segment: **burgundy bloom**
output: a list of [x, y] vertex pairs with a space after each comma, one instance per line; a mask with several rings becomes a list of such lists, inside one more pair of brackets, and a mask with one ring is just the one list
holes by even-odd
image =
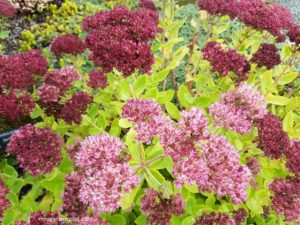
[[64, 35], [58, 36], [55, 38], [53, 40], [51, 44], [51, 51], [55, 56], [59, 56], [63, 54], [70, 54], [74, 55], [81, 54], [85, 51], [86, 47], [85, 43], [78, 37], [76, 35], [68, 34], [69, 35]]
[[73, 122], [77, 124], [80, 124], [82, 117], [82, 116], [86, 111], [88, 107], [92, 102], [92, 97], [90, 96], [86, 93], [81, 91], [82, 92], [75, 93], [72, 97], [68, 102], [64, 104], [58, 117], [64, 120], [69, 124], [73, 124], [71, 123]]
[[7, 147], [6, 152], [16, 156], [19, 163], [21, 167], [32, 175], [35, 176], [39, 174], [45, 174], [51, 172], [53, 168], [57, 166], [61, 159], [61, 150], [63, 143], [63, 141], [60, 136], [54, 133], [48, 128], [37, 128], [30, 124], [22, 127], [15, 133], [11, 136], [10, 141]]
[[300, 177], [300, 141], [298, 140], [293, 140], [292, 142], [291, 140], [289, 147], [287, 148], [286, 149], [284, 153], [286, 157], [287, 160], [286, 165], [290, 172], [294, 173], [297, 177]]
[[83, 203], [80, 199], [79, 196], [81, 185], [81, 181], [83, 177], [78, 173], [71, 173], [65, 177], [65, 182], [66, 186], [62, 197], [63, 201], [62, 210], [68, 214], [66, 215], [70, 218], [81, 218], [87, 215], [87, 210], [88, 206]]
[[32, 86], [36, 83], [35, 78], [36, 75], [43, 75], [47, 72], [48, 66], [46, 59], [42, 56], [40, 51], [36, 50], [32, 50], [27, 52], [10, 56], [11, 57], [0, 57], [0, 88], [5, 89], [5, 88], [18, 89], [24, 89], [28, 88]]
[[0, 16], [10, 17], [14, 17], [16, 14], [16, 10], [11, 4], [8, 0], [0, 0]]
[[247, 211], [243, 208], [240, 208], [240, 209], [233, 211], [233, 218], [235, 221], [237, 225], [241, 225], [244, 224], [245, 220], [248, 215]]
[[147, 9], [154, 11], [157, 11], [157, 9], [154, 2], [151, 0], [140, 0], [139, 4], [138, 4], [140, 8]]
[[6, 200], [6, 195], [9, 194], [9, 189], [4, 186], [4, 183], [2, 179], [0, 177], [0, 220], [1, 222], [3, 212], [7, 209], [9, 208], [10, 202], [7, 198]]
[[216, 212], [212, 212], [211, 214], [204, 213], [197, 219], [195, 224], [198, 225], [236, 225], [236, 223], [228, 214]]
[[24, 117], [28, 117], [30, 113], [33, 109], [35, 106], [35, 104], [30, 95], [23, 93], [18, 96], [13, 92], [12, 92], [7, 95], [0, 95], [0, 117], [8, 121], [18, 121], [22, 118]]
[[[73, 86], [73, 82], [76, 80], [80, 80], [81, 78], [79, 74], [77, 72], [73, 67], [65, 67], [60, 70], [55, 70], [46, 74], [44, 80], [44, 85], [41, 87], [45, 86], [49, 86], [50, 85], [56, 87], [58, 90], [59, 88], [59, 95], [62, 96], [64, 95], [66, 91], [67, 91]], [[53, 92], [53, 90], [50, 91], [53, 93], [49, 93], [49, 95], [54, 93]], [[43, 93], [45, 91], [44, 89]]]
[[216, 42], [210, 42], [202, 49], [203, 53], [204, 59], [208, 60], [211, 63], [212, 67], [212, 71], [217, 72], [218, 72], [220, 76], [225, 77], [223, 76], [227, 76], [230, 71], [235, 73], [238, 77], [237, 78], [237, 82], [240, 82], [247, 79], [247, 73], [250, 69], [250, 65], [246, 58], [238, 54], [235, 49], [223, 50], [220, 44]]
[[291, 14], [288, 9], [283, 6], [279, 4], [268, 4], [260, 0], [199, 0], [198, 4], [200, 9], [208, 11], [208, 13], [212, 14], [229, 15], [232, 19], [237, 18], [242, 22], [249, 26], [259, 30], [265, 30], [277, 37], [280, 42], [286, 39], [282, 31], [290, 28], [293, 20]]
[[88, 86], [92, 87], [93, 88], [104, 88], [108, 86], [108, 82], [107, 78], [102, 70], [94, 70], [89, 73], [89, 77]]
[[251, 61], [255, 63], [260, 67], [266, 66], [268, 69], [272, 69], [275, 66], [280, 64], [281, 62], [280, 56], [277, 52], [277, 50], [276, 46], [272, 44], [267, 44], [265, 43], [261, 45], [259, 49], [253, 56], [251, 60]]
[[288, 177], [284, 180], [282, 179], [278, 179], [273, 182], [269, 187], [270, 189], [274, 194], [272, 198], [272, 209], [279, 215], [284, 215], [287, 221], [291, 221], [299, 219], [300, 211], [300, 182], [299, 178], [293, 177]]
[[264, 155], [273, 159], [277, 159], [280, 158], [285, 149], [289, 146], [289, 139], [287, 134], [283, 129], [282, 123], [278, 117], [270, 113], [269, 113], [261, 119], [258, 119], [256, 125], [258, 129], [258, 138], [257, 140], [258, 144], [258, 148], [259, 148], [264, 151]]
[[251, 157], [247, 159], [247, 165], [253, 175], [257, 175], [260, 171], [260, 164], [257, 158], [253, 157]]
[[288, 31], [287, 36], [289, 37], [290, 41], [295, 43], [296, 45], [300, 45], [300, 25], [293, 25]]
[[173, 214], [174, 215], [179, 216], [183, 214], [186, 206], [183, 198], [181, 194], [178, 194], [174, 196], [171, 196], [168, 200], [167, 198], [163, 198], [161, 194], [152, 189], [146, 189], [145, 191], [145, 195], [142, 197], [141, 202], [141, 209], [143, 213], [147, 216], [147, 224], [152, 225], [157, 225], [162, 224], [171, 225], [170, 220]]
[[152, 64], [154, 63], [154, 58], [148, 41], [153, 40], [158, 32], [160, 31], [158, 27], [158, 13], [151, 10], [144, 9], [140, 10], [130, 10], [124, 7], [119, 6], [114, 9], [109, 11], [101, 11], [92, 16], [88, 16], [83, 23], [83, 28], [89, 33], [86, 39], [87, 46], [91, 51], [89, 58], [93, 61], [95, 65], [99, 66], [106, 72], [110, 72], [114, 68], [118, 69], [125, 76], [129, 76], [137, 70], [139, 70], [143, 73], [150, 73]]

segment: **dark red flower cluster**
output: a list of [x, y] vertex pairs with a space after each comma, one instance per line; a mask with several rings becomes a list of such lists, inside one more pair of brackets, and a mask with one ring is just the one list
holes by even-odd
[[246, 58], [238, 54], [235, 49], [224, 50], [219, 43], [215, 42], [209, 42], [203, 49], [203, 57], [211, 63], [213, 67], [212, 69], [214, 72], [218, 72], [220, 76], [225, 77], [223, 76], [227, 76], [230, 71], [234, 72], [238, 77], [239, 82], [247, 79], [247, 73], [250, 69], [250, 65]]
[[260, 67], [266, 66], [268, 69], [272, 69], [275, 66], [280, 64], [281, 62], [280, 56], [277, 52], [277, 50], [276, 46], [272, 44], [267, 44], [265, 43], [261, 45], [259, 49], [253, 56], [251, 60], [251, 62], [255, 63]]
[[289, 36], [290, 41], [295, 43], [296, 45], [300, 45], [300, 25], [293, 25], [289, 30], [287, 34], [288, 38]]
[[257, 158], [253, 157], [251, 157], [247, 159], [247, 164], [246, 164], [250, 170], [252, 174], [253, 175], [257, 175], [260, 171], [260, 164]]
[[171, 196], [169, 199], [163, 198], [161, 194], [152, 189], [147, 189], [144, 196], [142, 197], [141, 202], [141, 209], [143, 212], [147, 217], [147, 224], [152, 225], [156, 225], [160, 224], [171, 225], [170, 220], [173, 214], [174, 215], [179, 216], [183, 214], [185, 209], [185, 203], [181, 194], [178, 194], [174, 196]]
[[10, 202], [7, 198], [6, 200], [6, 195], [9, 194], [9, 189], [4, 186], [4, 183], [2, 179], [0, 177], [0, 220], [1, 222], [3, 212], [9, 207], [10, 203]]
[[197, 219], [195, 224], [198, 225], [216, 225], [214, 224], [221, 225], [236, 225], [235, 221], [231, 218], [230, 217], [228, 214], [216, 212], [212, 212], [211, 214], [204, 213]]
[[37, 128], [30, 124], [29, 124], [22, 127], [15, 133], [11, 136], [10, 141], [7, 147], [6, 152], [16, 156], [21, 168], [28, 172], [34, 176], [41, 174], [45, 174], [51, 172], [53, 168], [57, 166], [61, 159], [61, 150], [63, 143], [63, 141], [60, 136], [54, 133], [48, 128]]
[[293, 173], [298, 177], [300, 177], [300, 141], [298, 140], [293, 140], [292, 142], [291, 140], [289, 147], [287, 148], [286, 149], [284, 153], [287, 159], [286, 166], [289, 170], [289, 171]]
[[37, 211], [39, 212], [32, 213], [29, 218], [29, 221], [25, 222], [16, 222], [16, 225], [60, 225], [65, 224], [64, 222], [60, 220], [59, 214], [57, 211], [49, 212]]
[[293, 177], [288, 177], [284, 180], [282, 179], [278, 179], [273, 182], [269, 187], [270, 189], [274, 194], [272, 197], [272, 209], [279, 215], [284, 215], [287, 221], [291, 221], [299, 219], [300, 211], [300, 182], [299, 178]]
[[276, 116], [270, 113], [263, 118], [256, 121], [256, 125], [258, 129], [258, 148], [259, 148], [264, 151], [265, 156], [269, 157], [273, 159], [277, 159], [280, 158], [285, 149], [289, 146], [289, 139], [287, 133], [283, 130], [283, 126], [281, 120]]
[[154, 2], [151, 0], [140, 0], [139, 4], [138, 5], [140, 8], [147, 9], [154, 11], [157, 11], [157, 9]]
[[239, 225], [245, 224], [244, 223], [244, 222], [246, 218], [248, 215], [247, 211], [243, 208], [241, 208], [232, 212], [233, 216], [233, 220], [234, 219], [236, 224]]
[[285, 35], [281, 32], [284, 30], [289, 29], [293, 22], [292, 16], [288, 9], [279, 4], [275, 4], [271, 5], [266, 3], [261, 0], [199, 0], [198, 4], [200, 8], [207, 11], [211, 14], [215, 14], [228, 15], [232, 18], [238, 18], [239, 20], [247, 25], [251, 26], [255, 29], [261, 30], [265, 30], [277, 37], [279, 41], [283, 41], [285, 39]]
[[89, 73], [89, 77], [88, 86], [92, 87], [93, 88], [104, 88], [108, 86], [108, 82], [107, 78], [102, 70], [94, 70]]
[[75, 93], [69, 101], [63, 105], [63, 106], [59, 115], [59, 119], [60, 118], [64, 120], [69, 124], [72, 124], [72, 122], [77, 123], [75, 124], [80, 124], [82, 117], [82, 113], [83, 115], [86, 111], [88, 107], [88, 105], [92, 103], [92, 97], [90, 96], [86, 93], [81, 91], [82, 92]]
[[0, 117], [8, 121], [20, 121], [21, 118], [29, 116], [30, 113], [35, 106], [35, 102], [32, 100], [31, 96], [25, 93], [23, 93], [18, 96], [13, 92], [11, 92], [7, 95], [3, 94], [4, 95], [0, 95]]
[[86, 39], [87, 46], [91, 51], [90, 58], [94, 63], [96, 65], [101, 67], [106, 72], [110, 72], [114, 68], [118, 69], [124, 76], [128, 76], [135, 72], [135, 70], [141, 70], [142, 73], [149, 73], [154, 62], [154, 58], [148, 41], [153, 40], [158, 32], [160, 31], [158, 27], [158, 13], [148, 9], [136, 10], [130, 10], [124, 7], [119, 6], [112, 10], [99, 12], [93, 16], [88, 16], [83, 23], [83, 28], [89, 33]]
[[27, 52], [19, 54], [14, 55], [9, 57], [0, 57], [0, 89], [10, 88], [13, 89], [25, 89], [30, 87], [34, 85], [36, 81], [35, 80], [35, 75], [43, 75], [47, 72], [48, 66], [47, 60], [42, 56], [40, 51], [36, 50], [32, 50]]
[[8, 0], [0, 0], [0, 16], [10, 17], [14, 17], [16, 14], [16, 10], [11, 4]]
[[48, 73], [45, 76], [44, 80], [44, 84], [39, 89], [39, 95], [41, 99], [42, 102], [47, 103], [58, 102], [60, 98], [61, 97], [73, 86], [73, 82], [76, 80], [80, 80], [81, 78], [79, 74], [77, 72], [73, 67], [65, 67], [60, 70], [56, 70]]
[[51, 51], [55, 56], [59, 56], [63, 54], [70, 54], [74, 55], [81, 54], [85, 51], [86, 47], [85, 43], [78, 37], [75, 35], [70, 34], [66, 35], [61, 35], [54, 38], [51, 44]]
[[70, 218], [81, 218], [87, 215], [87, 210], [88, 206], [86, 205], [80, 200], [79, 195], [80, 190], [81, 186], [81, 182], [82, 176], [78, 173], [73, 173], [71, 174], [70, 174], [65, 177], [65, 181], [66, 187], [63, 194], [63, 203], [62, 210], [68, 214], [66, 215]]

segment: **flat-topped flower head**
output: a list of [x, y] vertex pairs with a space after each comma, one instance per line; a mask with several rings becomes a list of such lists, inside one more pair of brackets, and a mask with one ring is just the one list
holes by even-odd
[[272, 208], [277, 214], [278, 215], [284, 215], [287, 221], [295, 221], [299, 219], [300, 211], [300, 182], [299, 178], [295, 177], [288, 177], [285, 179], [278, 179], [271, 183], [269, 187], [272, 192], [273, 192], [272, 201]]
[[129, 99], [123, 107], [122, 110], [122, 117], [127, 119], [132, 122], [144, 122], [159, 116], [162, 114], [162, 109], [160, 105], [158, 103], [151, 99]]
[[224, 136], [212, 136], [209, 140], [199, 143], [201, 148], [203, 149], [203, 153], [208, 169], [208, 180], [206, 188], [209, 190], [214, 191], [221, 197], [227, 195], [231, 197], [234, 204], [239, 204], [246, 200], [247, 196], [246, 194], [246, 190], [252, 177], [252, 175], [248, 167], [240, 163], [240, 156], [236, 149], [228, 142]]
[[19, 121], [23, 118], [28, 117], [35, 106], [35, 104], [31, 96], [26, 93], [21, 93], [18, 97], [16, 93], [12, 92], [11, 91], [8, 95], [2, 94], [4, 95], [0, 95], [0, 117], [8, 121], [15, 121], [13, 122]]
[[80, 38], [75, 35], [69, 34], [65, 35], [61, 35], [54, 38], [51, 44], [51, 51], [55, 56], [59, 56], [63, 54], [67, 54], [76, 55], [81, 54], [85, 51], [86, 47], [85, 43]]
[[258, 129], [258, 139], [257, 137], [258, 146], [264, 153], [264, 155], [273, 159], [277, 159], [280, 158], [284, 151], [288, 148], [289, 144], [289, 139], [287, 134], [283, 129], [283, 125], [281, 121], [277, 116], [270, 113], [267, 114], [267, 115], [260, 119], [256, 120], [256, 125]]
[[82, 115], [85, 114], [88, 107], [92, 102], [93, 101], [91, 96], [86, 93], [86, 92], [81, 91], [76, 93], [75, 93], [69, 101], [64, 104], [59, 115], [58, 116], [59, 118], [64, 120], [65, 121], [69, 124], [75, 123], [76, 124], [80, 124], [82, 119]]
[[104, 71], [100, 70], [93, 70], [89, 73], [89, 77], [88, 86], [89, 86], [93, 88], [104, 88], [108, 86], [108, 80], [104, 73]]
[[251, 60], [251, 61], [255, 63], [260, 67], [266, 66], [268, 69], [272, 69], [275, 66], [280, 64], [281, 62], [280, 56], [277, 52], [277, 50], [276, 46], [272, 44], [267, 44], [265, 43], [261, 45], [259, 49], [253, 56]]
[[81, 182], [83, 178], [83, 175], [77, 172], [73, 172], [65, 177], [65, 189], [62, 196], [63, 201], [62, 210], [64, 212], [66, 212], [69, 218], [81, 218], [87, 215], [87, 212], [88, 206], [81, 201], [79, 197], [80, 190], [81, 186]]
[[61, 160], [61, 149], [63, 145], [63, 141], [61, 137], [53, 132], [48, 128], [37, 128], [30, 124], [22, 127], [15, 133], [11, 136], [10, 141], [7, 147], [6, 152], [16, 156], [21, 168], [28, 172], [34, 176], [39, 175], [43, 175], [47, 173], [51, 172], [54, 167], [58, 166]]
[[26, 89], [31, 87], [36, 83], [35, 76], [39, 75], [43, 76], [47, 71], [48, 67], [48, 63], [46, 59], [42, 56], [40, 51], [36, 50], [32, 50], [23, 53], [17, 54], [7, 57], [0, 57], [0, 88], [3, 89], [9, 88], [12, 89]]
[[150, 188], [149, 188], [145, 190], [145, 193], [141, 200], [141, 209], [143, 213], [147, 216], [147, 224], [154, 225], [162, 224], [171, 225], [170, 220], [173, 214], [174, 215], [179, 216], [183, 214], [185, 209], [186, 204], [185, 203], [182, 195], [180, 194], [174, 195], [176, 196], [171, 196], [169, 199], [163, 198], [161, 194]]
[[102, 169], [95, 171], [84, 178], [82, 182], [79, 196], [82, 202], [90, 206], [93, 210], [97, 212], [101, 212], [110, 213], [116, 211], [120, 206], [120, 201], [123, 196], [122, 191], [128, 192], [139, 184], [139, 179], [135, 175], [134, 171], [125, 163], [114, 164], [112, 163], [106, 162], [106, 165]]
[[263, 95], [255, 88], [243, 81], [237, 89], [222, 94], [219, 102], [215, 103], [209, 107], [209, 111], [212, 115], [214, 120], [215, 125], [220, 126], [224, 126], [226, 129], [235, 131], [241, 134], [251, 133], [252, 124], [255, 119], [263, 118], [267, 114], [266, 103]]
[[117, 164], [120, 160], [120, 155], [125, 147], [122, 141], [118, 138], [109, 135], [105, 133], [102, 134], [90, 136], [85, 139], [80, 143], [80, 147], [78, 152], [76, 155], [76, 165], [83, 169], [90, 170], [99, 169], [103, 168], [107, 164], [113, 163]]

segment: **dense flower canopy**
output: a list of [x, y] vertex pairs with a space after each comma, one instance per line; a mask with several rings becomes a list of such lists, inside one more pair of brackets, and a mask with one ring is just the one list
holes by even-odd
[[135, 72], [136, 69], [141, 70], [142, 73], [150, 73], [152, 64], [154, 63], [154, 58], [148, 41], [153, 40], [159, 31], [158, 26], [158, 14], [151, 10], [146, 9], [138, 10], [130, 10], [124, 7], [118, 6], [113, 10], [100, 12], [92, 16], [88, 16], [83, 23], [83, 28], [89, 33], [86, 39], [87, 46], [91, 51], [90, 58], [94, 63], [96, 65], [101, 67], [106, 72], [110, 72], [114, 68], [118, 69], [124, 76], [128, 76]]
[[63, 54], [70, 54], [75, 55], [80, 54], [84, 52], [86, 48], [85, 43], [75, 35], [62, 35], [55, 38], [54, 38], [51, 44], [51, 51], [55, 56], [59, 56]]
[[7, 147], [6, 152], [11, 154], [16, 155], [18, 161], [21, 167], [32, 175], [35, 176], [41, 174], [45, 174], [51, 172], [53, 168], [57, 166], [61, 159], [61, 150], [63, 143], [63, 141], [60, 136], [54, 133], [48, 128], [37, 128], [32, 125], [26, 125], [21, 128], [14, 134], [11, 136], [10, 141]]
[[15, 16], [16, 12], [16, 9], [12, 6], [8, 0], [0, 0], [0, 16], [3, 15], [1, 16], [11, 17]]

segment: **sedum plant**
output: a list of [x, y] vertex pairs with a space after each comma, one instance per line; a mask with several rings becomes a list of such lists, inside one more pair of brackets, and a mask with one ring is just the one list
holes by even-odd
[[[25, 111], [37, 123], [21, 127], [11, 138], [6, 151], [17, 159], [20, 168], [16, 170], [5, 159], [0, 162], [0, 210], [3, 224], [122, 224], [223, 225], [254, 224], [270, 225], [274, 224], [291, 225], [300, 223], [299, 162], [300, 131], [299, 122], [299, 25], [294, 24], [288, 10], [278, 4], [255, 0], [200, 0], [194, 7], [200, 11], [197, 18], [190, 19], [179, 17], [182, 9], [173, 0], [155, 1], [143, 0], [134, 8], [112, 4], [112, 8], [99, 11], [84, 18], [79, 37], [73, 34], [58, 35], [52, 40], [49, 48], [43, 51], [49, 62], [49, 66], [39, 51], [32, 51], [7, 58], [0, 58], [0, 62], [17, 61], [23, 74], [14, 77], [16, 68], [5, 62], [0, 69], [2, 99], [10, 98], [8, 93], [18, 100], [20, 89], [30, 97], [34, 105]], [[186, 41], [180, 32], [186, 22], [193, 28], [193, 36]], [[183, 67], [185, 81], [178, 82], [177, 70]], [[18, 105], [21, 112], [25, 107]], [[233, 28], [232, 23], [240, 25]]]

